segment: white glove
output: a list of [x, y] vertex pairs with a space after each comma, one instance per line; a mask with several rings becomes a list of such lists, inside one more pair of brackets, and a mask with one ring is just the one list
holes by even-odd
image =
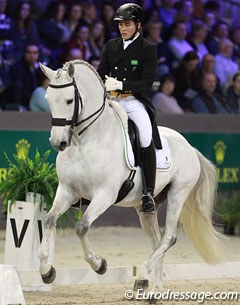
[[105, 76], [106, 79], [105, 84], [106, 90], [109, 91], [122, 90], [123, 88], [123, 82], [121, 81], [119, 81], [112, 77], [110, 77], [106, 75]]

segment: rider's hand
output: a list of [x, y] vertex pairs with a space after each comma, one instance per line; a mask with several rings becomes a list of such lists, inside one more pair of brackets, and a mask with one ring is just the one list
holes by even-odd
[[119, 81], [114, 78], [110, 77], [106, 75], [105, 74], [106, 79], [105, 84], [106, 90], [109, 91], [121, 90], [123, 89], [123, 85], [122, 81]]

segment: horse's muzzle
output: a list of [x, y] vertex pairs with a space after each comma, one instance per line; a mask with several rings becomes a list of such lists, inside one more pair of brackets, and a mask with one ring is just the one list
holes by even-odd
[[64, 151], [67, 146], [67, 142], [65, 141], [60, 142], [60, 144], [56, 143], [52, 141], [52, 138], [49, 139], [52, 146], [58, 151]]

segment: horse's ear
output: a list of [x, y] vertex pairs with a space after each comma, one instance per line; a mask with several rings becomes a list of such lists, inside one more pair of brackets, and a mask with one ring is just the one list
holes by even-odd
[[50, 79], [53, 78], [53, 77], [55, 73], [53, 70], [48, 67], [44, 65], [39, 62], [39, 65], [41, 69], [46, 76], [46, 77]]
[[72, 78], [74, 74], [74, 66], [70, 61], [68, 65], [68, 70], [67, 71], [70, 77]]

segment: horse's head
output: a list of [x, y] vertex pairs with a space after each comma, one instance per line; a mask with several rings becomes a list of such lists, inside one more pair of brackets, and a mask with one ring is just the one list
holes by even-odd
[[50, 141], [52, 146], [58, 150], [62, 151], [70, 145], [73, 127], [78, 117], [79, 113], [79, 100], [75, 100], [76, 94], [78, 95], [77, 99], [80, 97], [73, 77], [74, 73], [74, 66], [70, 61], [62, 70], [54, 71], [48, 67], [43, 65], [40, 62], [40, 66], [45, 75], [49, 78], [50, 84], [46, 92], [46, 98], [49, 104], [51, 110], [52, 118], [52, 125]]

